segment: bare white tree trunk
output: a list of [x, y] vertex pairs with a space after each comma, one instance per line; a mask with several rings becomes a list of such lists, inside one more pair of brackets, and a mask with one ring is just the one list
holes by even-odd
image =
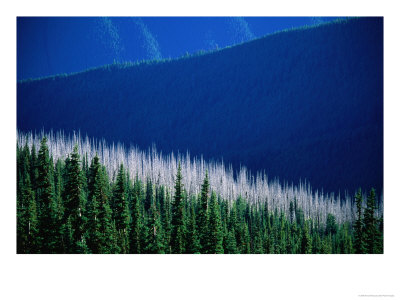
[[[219, 162], [213, 161], [206, 162], [203, 158], [191, 157], [188, 151], [184, 156], [182, 153], [165, 155], [157, 151], [154, 145], [146, 151], [142, 151], [136, 147], [127, 148], [122, 144], [108, 144], [103, 140], [88, 139], [88, 137], [82, 138], [79, 132], [67, 136], [62, 132], [53, 133], [53, 130], [46, 134], [42, 130], [39, 134], [17, 132], [17, 142], [23, 147], [26, 143], [30, 149], [34, 145], [38, 151], [43, 136], [47, 136], [50, 155], [52, 155], [55, 163], [60, 159], [64, 160], [73, 150], [75, 144], [79, 144], [79, 153], [82, 157], [87, 153], [88, 165], [97, 153], [102, 164], [106, 166], [110, 180], [115, 181], [119, 166], [122, 162], [127, 170], [130, 178], [139, 177], [144, 183], [149, 176], [154, 184], [167, 186], [167, 193], [173, 191], [178, 162], [181, 163], [184, 187], [190, 196], [199, 194], [206, 170], [208, 170], [210, 183], [210, 188], [223, 198], [231, 202], [241, 197], [253, 204], [259, 204], [268, 200], [268, 209], [281, 211], [288, 216], [290, 203], [296, 199], [298, 207], [303, 209], [305, 218], [319, 218], [321, 223], [325, 223], [328, 214], [333, 214], [339, 223], [348, 221], [352, 222], [355, 218], [355, 209], [348, 194], [342, 195], [326, 194], [317, 190], [313, 191], [309, 183], [301, 180], [298, 185], [290, 184], [286, 182], [280, 183], [278, 179], [268, 180], [266, 172], [258, 172], [254, 175], [243, 165], [235, 174], [231, 165], [225, 166], [223, 161]], [[378, 206], [378, 214], [383, 215], [383, 205]]]

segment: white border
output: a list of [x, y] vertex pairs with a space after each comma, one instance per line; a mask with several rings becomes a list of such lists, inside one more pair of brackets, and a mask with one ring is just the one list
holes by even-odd
[[[395, 189], [399, 181], [399, 147], [398, 118], [399, 110], [398, 73], [400, 69], [398, 57], [400, 53], [398, 34], [399, 23], [395, 4], [375, 1], [274, 1], [270, 3], [263, 1], [161, 1], [94, 1], [90, 3], [75, 0], [64, 2], [54, 1], [17, 1], [1, 4], [1, 53], [3, 58], [1, 72], [1, 89], [5, 92], [1, 100], [0, 116], [3, 146], [1, 152], [1, 181], [2, 193], [0, 210], [1, 246], [1, 280], [0, 299], [209, 299], [361, 299], [360, 294], [379, 294], [400, 296], [398, 285], [399, 238], [397, 216], [400, 198]], [[353, 255], [271, 255], [209, 256], [127, 256], [15, 255], [15, 158], [15, 146], [16, 124], [16, 16], [29, 16], [33, 15], [51, 15], [58, 16], [81, 15], [117, 15], [150, 16], [167, 15], [200, 16], [204, 15], [275, 16], [384, 16], [385, 34], [385, 153], [385, 255]]]

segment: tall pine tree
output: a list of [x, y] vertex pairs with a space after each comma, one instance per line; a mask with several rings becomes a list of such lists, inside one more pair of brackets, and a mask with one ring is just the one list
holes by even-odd
[[37, 245], [38, 229], [38, 225], [36, 203], [34, 193], [31, 187], [30, 177], [29, 175], [25, 177], [24, 184], [22, 190], [22, 195], [21, 206], [18, 210], [18, 240], [17, 249], [18, 253], [37, 253], [38, 251]]
[[92, 253], [113, 253], [115, 249], [115, 233], [113, 232], [112, 219], [112, 213], [109, 204], [109, 194], [107, 186], [107, 180], [105, 171], [100, 164], [97, 154], [93, 159], [89, 170], [88, 187], [89, 195], [88, 214], [88, 245]]
[[188, 218], [187, 231], [187, 235], [186, 240], [187, 242], [186, 253], [196, 254], [200, 253], [200, 244], [197, 230], [196, 225], [196, 219], [194, 206], [195, 202], [195, 199], [192, 199], [190, 209], [190, 217]]
[[171, 247], [172, 253], [180, 254], [185, 252], [185, 235], [184, 210], [184, 204], [182, 178], [181, 169], [181, 165], [179, 161], [178, 171], [177, 172], [175, 184], [175, 191], [174, 200], [172, 204], [172, 218], [171, 222], [172, 226], [171, 239]]
[[198, 226], [199, 240], [201, 249], [199, 250], [203, 253], [206, 253], [208, 246], [208, 205], [209, 183], [208, 172], [207, 170], [206, 173], [202, 186], [201, 191], [200, 203], [198, 213]]
[[131, 218], [129, 234], [130, 248], [130, 253], [138, 254], [141, 253], [141, 235], [142, 225], [141, 202], [141, 197], [142, 193], [141, 192], [142, 188], [141, 187], [141, 183], [137, 175], [135, 180], [133, 189], [131, 192]]
[[377, 247], [377, 241], [378, 235], [377, 228], [378, 222], [377, 224], [377, 219], [375, 216], [375, 209], [376, 209], [375, 205], [376, 197], [375, 190], [372, 188], [368, 196], [367, 201], [367, 206], [364, 213], [365, 243], [366, 249], [368, 254], [376, 253]]
[[65, 198], [65, 218], [70, 218], [72, 229], [73, 248], [72, 251], [76, 253], [84, 253], [87, 251], [86, 247], [86, 232], [85, 197], [83, 188], [84, 180], [82, 170], [80, 164], [80, 158], [77, 145], [75, 145], [72, 153], [66, 163], [66, 173]]
[[[50, 161], [49, 152], [47, 144], [47, 138], [43, 137], [40, 148], [37, 161], [38, 166], [37, 169], [38, 176], [36, 181], [37, 187], [37, 195], [39, 206], [38, 205], [39, 211], [38, 219], [39, 225], [39, 244], [41, 253], [56, 253], [60, 251], [60, 225], [57, 219], [57, 206], [54, 197], [53, 180]], [[36, 176], [34, 172], [33, 176]]]
[[213, 254], [224, 254], [223, 243], [223, 231], [221, 220], [221, 215], [219, 206], [215, 192], [212, 192], [210, 203], [210, 210], [208, 230], [209, 246], [207, 252]]
[[359, 189], [356, 194], [355, 196], [355, 200], [357, 211], [356, 219], [354, 227], [355, 232], [354, 230], [355, 246], [354, 244], [356, 254], [362, 254], [366, 251], [365, 247], [364, 234], [363, 225], [362, 204], [362, 198], [361, 189]]
[[129, 213], [127, 197], [126, 186], [126, 177], [124, 168], [121, 163], [117, 177], [113, 195], [114, 211], [114, 216], [115, 224], [118, 235], [118, 244], [121, 249], [122, 253], [129, 253], [128, 229], [129, 225]]
[[160, 217], [160, 213], [158, 212], [154, 203], [153, 203], [150, 209], [147, 228], [148, 232], [147, 237], [147, 242], [146, 253], [155, 254], [165, 254], [164, 247], [164, 239], [162, 225]]
[[308, 221], [305, 221], [303, 225], [302, 237], [301, 246], [301, 253], [306, 254], [311, 254], [312, 252], [312, 241], [309, 228], [310, 226]]

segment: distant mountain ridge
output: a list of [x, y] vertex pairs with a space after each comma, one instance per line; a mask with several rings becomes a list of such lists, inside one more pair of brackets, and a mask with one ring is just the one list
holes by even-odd
[[61, 129], [67, 132], [77, 130], [94, 137], [103, 137], [110, 141], [119, 141], [145, 148], [154, 143], [164, 152], [189, 150], [193, 155], [202, 155], [206, 158], [222, 159], [237, 168], [241, 163], [254, 171], [265, 169], [271, 178], [277, 176], [283, 180], [297, 182], [300, 178], [309, 180], [314, 188], [322, 188], [326, 191], [348, 190], [352, 193], [358, 187], [383, 189], [383, 18], [357, 18], [308, 28], [285, 31], [216, 52], [166, 62], [142, 64], [133, 66], [113, 65], [67, 76], [58, 76], [37, 80], [18, 82], [17, 87], [17, 127], [21, 130]]

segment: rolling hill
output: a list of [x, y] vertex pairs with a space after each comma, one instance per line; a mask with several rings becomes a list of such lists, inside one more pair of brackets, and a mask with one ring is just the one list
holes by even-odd
[[169, 60], [148, 62], [139, 64], [114, 64], [79, 73], [17, 82], [17, 128], [22, 131], [61, 130], [68, 132], [78, 130], [91, 136], [146, 148], [155, 143], [158, 149], [164, 152], [189, 150], [191, 154], [213, 159], [222, 159], [236, 167], [243, 164], [253, 171], [265, 169], [271, 178], [277, 176], [282, 180], [298, 182], [300, 178], [310, 180], [312, 187], [332, 191], [347, 190], [352, 193], [358, 187], [383, 189], [383, 18], [356, 18], [317, 26], [284, 31], [245, 43], [217, 51]]

